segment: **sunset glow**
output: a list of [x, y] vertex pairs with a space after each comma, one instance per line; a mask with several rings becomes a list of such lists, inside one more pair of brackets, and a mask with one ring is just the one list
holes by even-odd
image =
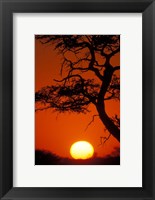
[[41, 165], [119, 165], [120, 163], [120, 66], [120, 35], [79, 35], [35, 35], [35, 124], [35, 165]]
[[70, 151], [71, 156], [75, 159], [87, 159], [92, 157], [94, 153], [94, 149], [92, 145], [88, 142], [84, 141], [79, 141], [75, 143], [71, 146]]

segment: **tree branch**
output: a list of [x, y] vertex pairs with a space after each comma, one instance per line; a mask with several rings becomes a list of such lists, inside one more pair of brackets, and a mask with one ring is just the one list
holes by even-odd
[[113, 52], [109, 54], [109, 56], [110, 58], [116, 54], [116, 53], [120, 52], [120, 45], [116, 50], [112, 51]]
[[117, 66], [113, 67], [113, 69], [114, 71], [119, 70], [120, 70], [120, 66]]
[[91, 124], [93, 122], [94, 122], [95, 117], [99, 116], [98, 117], [100, 116], [98, 115], [93, 115], [93, 118], [92, 119], [87, 126], [84, 131], [86, 131]]
[[62, 82], [66, 80], [70, 79], [74, 77], [77, 77], [84, 81], [84, 79], [78, 74], [74, 75], [71, 75], [66, 77], [61, 80], [52, 79], [57, 82]]
[[111, 133], [107, 136], [109, 137], [100, 137], [100, 144], [97, 146], [103, 145], [108, 141], [111, 135]]

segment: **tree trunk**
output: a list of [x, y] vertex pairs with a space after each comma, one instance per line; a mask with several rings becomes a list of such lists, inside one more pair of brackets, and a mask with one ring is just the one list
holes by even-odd
[[118, 141], [120, 142], [120, 131], [119, 129], [114, 123], [108, 116], [105, 111], [104, 107], [104, 103], [102, 104], [98, 104], [96, 107], [99, 114], [101, 120], [107, 129], [117, 140]]
[[101, 87], [98, 97], [98, 100], [96, 104], [96, 108], [99, 114], [101, 120], [107, 129], [117, 140], [118, 141], [120, 142], [120, 131], [119, 129], [109, 117], [106, 113], [105, 109], [104, 98], [106, 94], [108, 88], [110, 84], [112, 77], [114, 71], [112, 66], [109, 64], [107, 64], [107, 66], [104, 72], [104, 77]]

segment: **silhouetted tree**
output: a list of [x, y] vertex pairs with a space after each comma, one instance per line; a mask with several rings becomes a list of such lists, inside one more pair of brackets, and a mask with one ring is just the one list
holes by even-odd
[[101, 120], [105, 126], [108, 131], [120, 142], [120, 121], [118, 116], [111, 118], [107, 115], [105, 105], [105, 101], [112, 100], [112, 99], [119, 100], [120, 92], [120, 78], [115, 71], [120, 70], [120, 66], [114, 66], [110, 63], [113, 56], [120, 52], [120, 35], [37, 35], [36, 39], [40, 40], [41, 43], [45, 44], [50, 43], [55, 46], [55, 50], [63, 56], [63, 61], [60, 67], [60, 71], [62, 78], [61, 80], [55, 80], [56, 85], [47, 86], [36, 92], [35, 97], [36, 103], [40, 103], [36, 108], [36, 110], [43, 110], [51, 108], [59, 112], [70, 112], [85, 113], [89, 111], [88, 105], [92, 104], [95, 106]]

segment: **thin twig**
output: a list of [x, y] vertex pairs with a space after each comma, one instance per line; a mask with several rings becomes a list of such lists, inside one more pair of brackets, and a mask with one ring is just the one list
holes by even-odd
[[86, 131], [91, 124], [93, 121], [94, 123], [94, 118], [100, 115], [93, 115], [93, 118], [92, 119], [88, 124], [84, 131]]
[[108, 141], [111, 135], [111, 133], [107, 136], [109, 137], [100, 137], [100, 144], [97, 146], [103, 145]]

